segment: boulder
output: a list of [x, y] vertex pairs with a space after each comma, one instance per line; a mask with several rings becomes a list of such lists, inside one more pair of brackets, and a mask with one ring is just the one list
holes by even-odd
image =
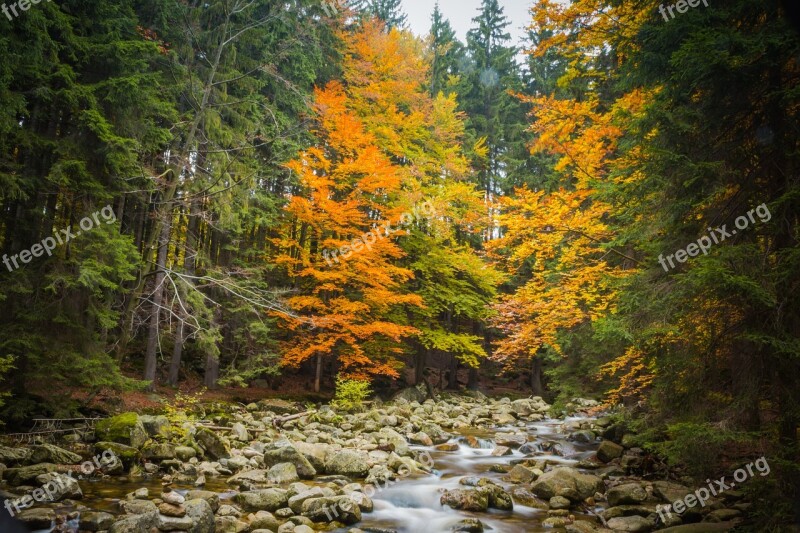
[[118, 469], [129, 468], [141, 461], [142, 457], [140, 452], [137, 448], [114, 442], [108, 442], [102, 441], [96, 443], [94, 446], [95, 451], [99, 454], [106, 451], [109, 451], [115, 455], [122, 464], [117, 466]]
[[354, 478], [364, 478], [369, 473], [370, 468], [363, 453], [359, 453], [353, 450], [344, 449], [333, 453], [326, 459], [325, 468], [326, 473], [336, 475], [342, 475]]
[[0, 446], [0, 463], [1, 463], [7, 466], [20, 466], [25, 464], [29, 464], [29, 459], [32, 453], [30, 449], [26, 448], [15, 448]]
[[620, 505], [631, 504], [635, 505], [644, 502], [648, 496], [646, 491], [637, 483], [628, 483], [626, 484], [619, 485], [609, 489], [606, 496], [610, 506], [614, 507]]
[[316, 470], [305, 456], [298, 451], [289, 441], [284, 440], [273, 444], [273, 448], [264, 451], [263, 461], [266, 467], [271, 467], [281, 463], [289, 463], [293, 464], [299, 477], [303, 479], [313, 479], [317, 474]]
[[29, 459], [30, 463], [53, 463], [61, 465], [73, 465], [83, 462], [80, 455], [50, 444], [43, 444], [29, 447], [31, 452]]
[[622, 456], [624, 452], [624, 448], [621, 446], [609, 440], [603, 440], [597, 452], [597, 457], [601, 462], [607, 463]]
[[196, 430], [195, 439], [199, 445], [207, 455], [216, 460], [229, 457], [230, 455], [227, 445], [222, 437], [207, 428], [200, 427]]
[[170, 438], [172, 431], [170, 422], [166, 416], [161, 415], [157, 416], [145, 415], [141, 415], [140, 418], [143, 426], [150, 437], [157, 437], [166, 439]]
[[81, 531], [88, 531], [95, 532], [108, 530], [114, 522], [114, 517], [112, 514], [104, 512], [82, 512], [80, 518], [80, 527]]
[[30, 530], [50, 530], [52, 522], [56, 517], [54, 510], [46, 508], [34, 508], [22, 510], [16, 517], [19, 521], [24, 523]]
[[331, 522], [336, 521], [350, 525], [361, 521], [362, 515], [359, 506], [347, 496], [336, 496], [338, 497], [318, 498], [310, 499], [303, 502], [301, 510], [302, 516], [306, 517], [314, 522]]
[[146, 442], [148, 435], [140, 418], [136, 413], [129, 412], [96, 422], [95, 433], [98, 440], [118, 443], [135, 448], [141, 448]]
[[646, 518], [636, 515], [624, 517], [613, 518], [608, 521], [608, 527], [614, 531], [639, 533], [650, 532], [655, 526], [654, 522]]
[[3, 474], [3, 478], [12, 486], [29, 485], [39, 476], [57, 471], [57, 465], [50, 463], [42, 463], [25, 467], [11, 468], [7, 469]]
[[291, 483], [300, 480], [295, 466], [291, 463], [278, 463], [270, 468], [267, 474], [267, 478], [270, 483], [279, 484]]
[[114, 523], [109, 529], [109, 533], [141, 533], [155, 527], [158, 521], [157, 512], [153, 512], [136, 515], [127, 515]]
[[532, 487], [532, 491], [536, 496], [548, 500], [555, 496], [563, 496], [574, 502], [581, 502], [587, 498], [594, 496], [598, 492], [603, 492], [605, 486], [601, 478], [587, 474], [583, 474], [570, 467], [560, 467], [545, 473], [539, 477]]
[[186, 516], [192, 519], [193, 525], [189, 533], [215, 533], [214, 511], [206, 498], [199, 498], [189, 499], [193, 493], [204, 492], [207, 491], [190, 491], [187, 495], [187, 500], [184, 505], [186, 512]]
[[288, 502], [288, 498], [287, 491], [274, 488], [269, 489], [257, 490], [239, 493], [235, 498], [237, 503], [247, 511], [257, 511], [264, 510], [272, 512], [287, 506]]
[[479, 489], [454, 489], [452, 490], [447, 490], [440, 496], [440, 504], [458, 510], [477, 512], [484, 512], [488, 510], [489, 504], [489, 494]]

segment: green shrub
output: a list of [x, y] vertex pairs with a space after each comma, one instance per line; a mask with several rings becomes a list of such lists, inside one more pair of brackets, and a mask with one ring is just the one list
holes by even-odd
[[331, 405], [338, 409], [349, 411], [361, 409], [366, 398], [371, 394], [370, 381], [352, 379], [348, 379], [338, 375], [336, 379], [336, 393]]

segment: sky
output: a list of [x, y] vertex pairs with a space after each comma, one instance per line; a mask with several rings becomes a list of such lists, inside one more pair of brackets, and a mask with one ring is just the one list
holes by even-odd
[[[472, 20], [477, 14], [482, 0], [439, 0], [440, 8], [445, 18], [449, 19], [460, 40], [465, 41], [467, 32], [472, 26]], [[530, 18], [528, 9], [533, 4], [533, 0], [499, 0], [500, 5], [504, 8], [505, 15], [511, 23], [507, 30], [512, 36], [513, 44], [518, 45], [524, 33], [523, 28], [528, 25]], [[403, 0], [403, 5], [408, 16], [409, 26], [414, 33], [422, 36], [427, 34], [431, 25], [431, 16], [435, 5], [435, 0]]]

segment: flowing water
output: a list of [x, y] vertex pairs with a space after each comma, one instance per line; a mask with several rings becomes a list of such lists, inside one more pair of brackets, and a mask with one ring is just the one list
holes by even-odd
[[[495, 433], [518, 433], [524, 431], [533, 439], [530, 443], [539, 451], [533, 454], [534, 459], [572, 466], [596, 452], [597, 445], [571, 442], [560, 429], [562, 424], [582, 419], [571, 418], [564, 420], [548, 420], [528, 425], [524, 428], [511, 426], [498, 428], [494, 431], [466, 432], [450, 441], [459, 444], [458, 450], [450, 452], [440, 451], [432, 447], [412, 446], [414, 450], [428, 453], [434, 462], [434, 474], [405, 478], [389, 484], [384, 488], [378, 487], [373, 495], [374, 513], [363, 513], [363, 520], [355, 526], [367, 530], [396, 531], [400, 533], [447, 532], [464, 518], [479, 518], [491, 533], [542, 532], [553, 530], [540, 525], [547, 516], [547, 511], [515, 504], [513, 511], [490, 510], [487, 514], [450, 510], [439, 503], [442, 490], [467, 487], [458, 483], [465, 476], [487, 477], [508, 490], [512, 485], [503, 479], [505, 474], [492, 471], [492, 465], [507, 464], [527, 457], [515, 449], [511, 455], [495, 457], [490, 454], [495, 447], [493, 437]], [[84, 498], [80, 504], [91, 509], [118, 513], [117, 502], [126, 494], [143, 487], [148, 487], [153, 498], [160, 492], [161, 484], [158, 479], [135, 481], [121, 479], [81, 482]], [[224, 479], [209, 480], [204, 489], [218, 492], [224, 504], [236, 494], [227, 487]], [[466, 435], [477, 438], [480, 448], [473, 448], [467, 444]], [[576, 518], [592, 519], [588, 516], [572, 512]], [[184, 492], [194, 487], [176, 487], [177, 491]], [[77, 523], [72, 523], [73, 528], [77, 532]], [[338, 530], [345, 532], [350, 528]]]

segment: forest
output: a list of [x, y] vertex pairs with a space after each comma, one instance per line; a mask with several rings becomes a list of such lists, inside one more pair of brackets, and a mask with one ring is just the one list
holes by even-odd
[[[523, 460], [535, 500], [544, 499], [546, 524], [516, 513], [481, 525], [410, 525], [395, 517], [367, 524], [376, 531], [646, 531], [723, 522], [738, 531], [800, 531], [800, 25], [795, 4], [775, 0], [587, 0], [481, 0], [463, 40], [438, 3], [425, 4], [431, 23], [424, 36], [410, 30], [407, 9], [418, 0], [58, 0], [5, 2], [0, 17], [0, 378], [0, 431], [19, 436], [43, 420], [112, 420], [94, 439], [139, 449], [141, 475], [179, 477], [185, 470], [150, 449], [181, 444], [235, 475], [236, 446], [288, 437], [298, 458], [270, 463], [269, 449], [254, 467], [303, 469], [369, 480], [366, 470], [338, 469], [336, 450], [314, 463], [316, 442], [347, 447], [358, 438], [411, 463], [424, 471], [413, 445], [436, 446], [429, 470], [440, 470], [449, 434], [458, 435], [458, 449], [481, 449], [479, 437], [511, 452], [494, 471], [512, 477]], [[624, 449], [606, 462], [648, 484], [647, 499], [611, 486], [575, 497], [547, 485], [553, 461], [523, 454], [539, 421], [559, 420], [571, 466]], [[767, 463], [730, 499], [673, 524], [654, 508], [636, 512], [671, 482], [695, 489], [745, 466]], [[314, 525], [235, 526], [216, 510], [205, 530], [185, 493], [187, 514], [159, 512], [175, 521], [192, 516], [195, 525], [119, 521], [88, 531], [296, 531], [319, 530], [321, 509], [291, 509]], [[23, 460], [15, 443], [0, 447], [0, 486], [26, 487], [26, 464], [75, 464], [61, 447], [34, 441]], [[248, 495], [268, 491], [250, 477], [236, 500], [242, 511], [271, 513], [291, 506], [292, 487], [281, 507], [258, 506]], [[115, 436], [123, 413], [139, 413], [149, 444]], [[484, 419], [524, 437], [521, 444], [501, 433], [467, 435], [458, 428], [484, 428]], [[441, 505], [472, 512], [471, 496], [447, 489]], [[53, 531], [79, 531], [72, 518], [52, 508]], [[336, 428], [336, 443], [301, 432], [311, 424]], [[503, 5], [527, 3], [529, 20], [510, 20]], [[504, 498], [480, 485], [490, 509]], [[520, 509], [538, 508], [507, 487]], [[173, 432], [166, 438], [157, 422], [165, 416]], [[199, 429], [176, 436], [187, 419]], [[619, 475], [609, 469], [598, 486]], [[520, 43], [510, 31], [525, 26]]]

